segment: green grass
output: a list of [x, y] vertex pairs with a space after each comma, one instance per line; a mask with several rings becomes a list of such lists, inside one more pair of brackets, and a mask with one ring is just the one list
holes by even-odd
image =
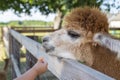
[[0, 61], [0, 70], [3, 70], [4, 64], [4, 62], [2, 61]]
[[20, 60], [20, 66], [21, 70], [20, 68], [21, 73], [24, 73], [26, 70], [26, 58], [25, 57], [21, 57]]
[[5, 49], [1, 41], [0, 43], [0, 61], [2, 61], [7, 57], [5, 53]]
[[[1, 27], [0, 30], [0, 71], [2, 71], [4, 67], [4, 63], [5, 65], [4, 60], [6, 57], [7, 57], [5, 53], [5, 49], [3, 45], [3, 43], [1, 39]], [[11, 69], [10, 65], [9, 65], [7, 73], [7, 80], [12, 80], [11, 77]]]
[[118, 38], [120, 38], [120, 30], [110, 30], [109, 33]]
[[1, 44], [2, 36], [2, 27], [0, 27], [0, 42]]
[[[0, 42], [0, 71], [2, 71], [4, 67], [4, 63], [5, 65], [4, 60], [6, 57], [4, 49], [2, 42]], [[10, 65], [9, 65], [7, 73], [7, 80], [12, 80], [11, 77], [11, 69]]]
[[7, 80], [12, 80], [12, 72], [11, 63], [10, 61], [7, 73]]
[[39, 26], [43, 27], [48, 26], [53, 26], [53, 22], [48, 22], [37, 20], [25, 20], [23, 21], [12, 21], [5, 23], [1, 22], [0, 25], [1, 26], [7, 26], [5, 25], [12, 26], [22, 26], [20, 27], [24, 26], [22, 27], [27, 26], [29, 27], [32, 26], [38, 27], [36, 26], [41, 27]]
[[[4, 50], [3, 45], [1, 41], [1, 38], [0, 40], [0, 70], [2, 70], [4, 65], [3, 58], [4, 56], [5, 58], [4, 54]], [[0, 29], [0, 39], [1, 37], [1, 27]]]

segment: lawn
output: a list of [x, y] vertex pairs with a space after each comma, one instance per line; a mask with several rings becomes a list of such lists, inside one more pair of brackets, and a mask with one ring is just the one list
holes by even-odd
[[[5, 65], [4, 60], [6, 57], [4, 49], [2, 42], [0, 42], [0, 71], [2, 71], [4, 67], [4, 63]], [[7, 73], [7, 80], [12, 80], [11, 77], [11, 70], [10, 65], [9, 65]]]
[[[6, 59], [5, 50], [3, 43], [1, 39], [1, 27], [0, 29], [0, 71], [2, 71], [4, 67], [4, 63], [5, 65], [4, 61], [5, 57]], [[9, 65], [7, 73], [7, 80], [12, 80], [11, 77], [11, 70], [10, 65]]]
[[110, 30], [109, 33], [116, 37], [120, 38], [120, 30]]
[[19, 21], [15, 20], [17, 21], [11, 21], [6, 23], [0, 22], [0, 26], [15, 26], [28, 27], [26, 26], [30, 27], [31, 26], [38, 27], [42, 26], [40, 27], [53, 26], [53, 22], [48, 22], [37, 20], [27, 20]]

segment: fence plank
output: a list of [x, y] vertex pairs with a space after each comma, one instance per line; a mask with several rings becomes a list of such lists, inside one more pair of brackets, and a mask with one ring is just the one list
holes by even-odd
[[2, 37], [3, 35], [3, 40], [4, 44], [7, 57], [8, 59], [9, 57], [9, 29], [6, 27], [4, 27], [2, 31], [3, 31]]
[[95, 70], [91, 68], [77, 62], [72, 60], [64, 59], [58, 59], [57, 57], [46, 55], [48, 54], [45, 54], [44, 50], [41, 46], [41, 44], [35, 41], [24, 36], [13, 30], [10, 30], [11, 35], [23, 45], [24, 45], [25, 48], [34, 56], [38, 59], [41, 55], [42, 56], [47, 60], [48, 64], [48, 68], [58, 79], [63, 80], [114, 80], [114, 79], [110, 77]]
[[[10, 48], [9, 52], [10, 50], [9, 54], [10, 53], [11, 60], [12, 59], [12, 55], [11, 57], [12, 54], [14, 59], [12, 60], [12, 64], [14, 64], [10, 67], [12, 67], [12, 79], [16, 78], [17, 76], [18, 78], [19, 73], [17, 73], [18, 70], [19, 68], [20, 70], [20, 50], [21, 46], [19, 42], [14, 38], [12, 37], [14, 36], [8, 35], [10, 36], [10, 40], [9, 43], [10, 41], [9, 47], [10, 45], [9, 49]], [[18, 69], [17, 68], [18, 66]]]
[[17, 63], [15, 59], [11, 53], [11, 58], [14, 69], [17, 77], [19, 77], [21, 74], [19, 69], [17, 65]]

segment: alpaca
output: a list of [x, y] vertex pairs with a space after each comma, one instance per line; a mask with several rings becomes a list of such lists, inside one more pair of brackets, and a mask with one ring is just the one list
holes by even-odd
[[119, 79], [120, 79], [120, 62], [117, 58], [116, 60], [117, 55], [115, 52], [109, 49], [105, 46], [97, 44], [97, 40], [95, 39], [93, 39], [96, 33], [104, 33], [108, 34], [108, 24], [106, 15], [98, 10], [97, 8], [93, 8], [85, 7], [83, 8], [77, 8], [72, 10], [69, 14], [65, 16], [64, 20], [64, 24], [65, 24], [63, 28], [48, 35], [44, 37], [43, 38], [43, 42], [42, 44], [47, 54], [52, 55], [59, 57], [67, 58], [76, 60], [82, 62], [86, 65], [91, 67], [97, 70], [114, 78]]

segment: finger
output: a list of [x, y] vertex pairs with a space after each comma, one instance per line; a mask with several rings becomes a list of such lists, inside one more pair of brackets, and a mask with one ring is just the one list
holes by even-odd
[[37, 60], [43, 63], [44, 63], [44, 58], [42, 57]]
[[45, 64], [46, 65], [48, 65], [47, 61], [42, 57], [37, 60]]
[[43, 60], [44, 64], [47, 65], [49, 64], [47, 62], [44, 58]]
[[44, 59], [42, 59], [42, 62], [46, 65], [48, 65], [47, 61]]

